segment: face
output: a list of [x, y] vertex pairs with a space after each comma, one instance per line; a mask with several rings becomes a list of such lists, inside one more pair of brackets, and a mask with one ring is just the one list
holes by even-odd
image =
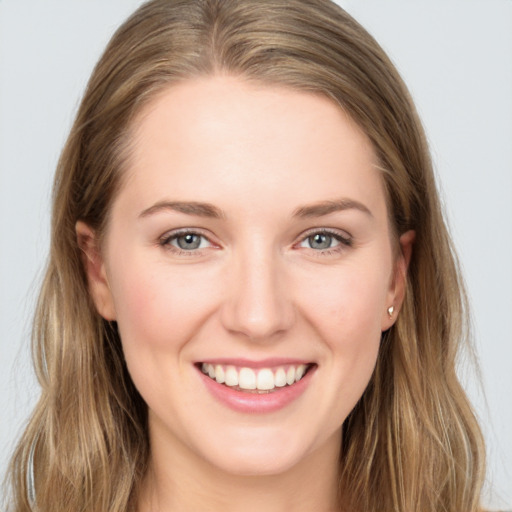
[[[113, 206], [101, 253], [96, 252], [88, 226], [77, 224], [78, 236], [88, 255], [87, 267], [92, 295], [101, 315], [117, 322], [129, 371], [148, 408], [152, 448], [178, 452], [236, 474], [273, 474], [284, 471], [317, 454], [338, 450], [342, 423], [361, 396], [375, 367], [382, 331], [391, 327], [402, 300], [406, 257], [394, 248], [382, 180], [370, 141], [340, 109], [325, 98], [283, 88], [252, 85], [233, 77], [212, 77], [181, 83], [162, 94], [136, 119], [132, 158]], [[394, 306], [394, 317], [389, 316], [388, 307]]]

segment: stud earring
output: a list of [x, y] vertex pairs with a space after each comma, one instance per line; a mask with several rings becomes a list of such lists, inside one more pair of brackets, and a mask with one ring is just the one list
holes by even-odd
[[392, 318], [394, 311], [394, 306], [390, 306], [387, 310], [389, 317]]

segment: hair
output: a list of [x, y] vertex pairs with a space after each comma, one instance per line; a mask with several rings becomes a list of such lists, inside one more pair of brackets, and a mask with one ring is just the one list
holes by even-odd
[[33, 333], [33, 354], [42, 395], [14, 454], [10, 469], [12, 511], [68, 512], [108, 510], [112, 512], [131, 510], [136, 506], [137, 490], [148, 465], [147, 409], [127, 371], [115, 322], [108, 322], [99, 316], [91, 299], [75, 230], [76, 221], [83, 220], [101, 236], [130, 158], [134, 121], [145, 105], [177, 82], [224, 73], [263, 85], [277, 85], [327, 97], [349, 115], [372, 141], [386, 189], [391, 222], [397, 237], [409, 229], [416, 232], [404, 303], [394, 327], [383, 334], [376, 368], [364, 394], [343, 425], [340, 465], [340, 494], [351, 511], [477, 512], [484, 475], [484, 449], [480, 430], [455, 372], [461, 346], [469, 346], [466, 298], [453, 249], [444, 221], [424, 132], [408, 91], [394, 66], [375, 40], [348, 14], [328, 0], [153, 0], [141, 6], [115, 33], [92, 74], [58, 165], [54, 185], [50, 256], [36, 311]]

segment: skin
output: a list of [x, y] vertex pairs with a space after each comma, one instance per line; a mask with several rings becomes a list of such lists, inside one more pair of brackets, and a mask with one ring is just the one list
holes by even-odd
[[[149, 408], [151, 458], [140, 501], [140, 510], [267, 510], [333, 510], [339, 506], [336, 487], [342, 423], [363, 393], [374, 369], [382, 332], [392, 326], [402, 302], [413, 233], [406, 233], [397, 242], [390, 227], [383, 184], [371, 143], [351, 119], [328, 99], [284, 88], [256, 85], [228, 76], [215, 76], [176, 84], [152, 102], [136, 120], [132, 158], [120, 192], [114, 201], [105, 238], [98, 247], [93, 231], [81, 221], [77, 225], [77, 237], [84, 252], [91, 293], [101, 316], [117, 321], [130, 374]], [[317, 365], [303, 394], [284, 408], [270, 413], [246, 414], [228, 408], [207, 392], [195, 362], [226, 357], [244, 358], [253, 361], [276, 357], [305, 359]], [[178, 211], [158, 204], [175, 201], [208, 203], [222, 212], [219, 217], [204, 216], [205, 211]], [[199, 249], [179, 251], [173, 230], [185, 228], [203, 236]], [[343, 208], [328, 213], [317, 208], [308, 215], [295, 215], [302, 207], [343, 200]], [[318, 248], [310, 237], [316, 233], [330, 246]], [[330, 239], [322, 236], [326, 229], [335, 234]]]

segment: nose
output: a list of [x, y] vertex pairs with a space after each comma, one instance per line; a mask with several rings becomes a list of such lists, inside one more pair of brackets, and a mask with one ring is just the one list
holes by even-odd
[[288, 331], [293, 324], [295, 315], [293, 303], [290, 296], [290, 290], [287, 284], [286, 270], [280, 264], [279, 257], [269, 251], [265, 254], [261, 253], [240, 255], [233, 263], [228, 281], [228, 288], [225, 292], [222, 314], [222, 321], [224, 326], [229, 332], [243, 336], [252, 341], [264, 342], [272, 340]]

